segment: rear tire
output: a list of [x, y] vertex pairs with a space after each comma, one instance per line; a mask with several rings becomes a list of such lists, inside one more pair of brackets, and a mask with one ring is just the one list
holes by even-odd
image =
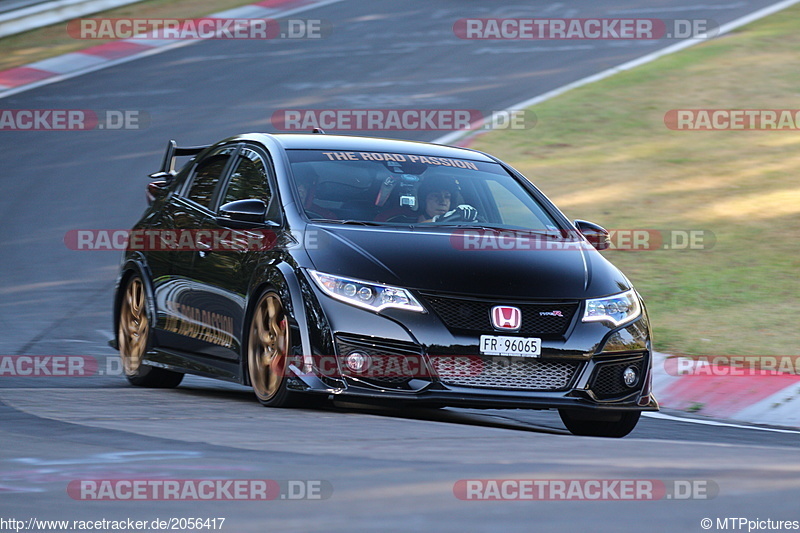
[[143, 364], [142, 360], [147, 351], [150, 337], [150, 322], [147, 315], [147, 310], [145, 290], [141, 277], [137, 274], [129, 279], [124, 292], [119, 311], [118, 341], [123, 370], [127, 379], [132, 385], [155, 388], [173, 388], [179, 385], [183, 378], [183, 374]]
[[641, 415], [641, 411], [625, 411], [596, 413], [565, 409], [559, 409], [559, 415], [567, 428], [573, 435], [618, 438], [626, 436], [634, 429]]

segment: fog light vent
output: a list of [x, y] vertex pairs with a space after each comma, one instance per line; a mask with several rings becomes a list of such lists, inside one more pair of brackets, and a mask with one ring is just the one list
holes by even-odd
[[598, 364], [594, 377], [590, 382], [590, 388], [598, 399], [607, 399], [626, 396], [631, 394], [642, 385], [646, 369], [645, 358], [617, 362], [602, 362]]

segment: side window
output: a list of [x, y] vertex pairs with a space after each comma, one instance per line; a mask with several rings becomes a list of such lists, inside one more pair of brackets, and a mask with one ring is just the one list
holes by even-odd
[[266, 166], [261, 156], [253, 150], [245, 148], [241, 151], [239, 160], [231, 176], [227, 190], [220, 205], [239, 200], [250, 199], [260, 199], [269, 204], [271, 193], [268, 183]]
[[219, 153], [210, 156], [200, 162], [194, 172], [191, 185], [187, 195], [189, 199], [205, 207], [210, 208], [215, 190], [222, 176], [224, 170], [231, 156], [236, 147], [227, 147]]

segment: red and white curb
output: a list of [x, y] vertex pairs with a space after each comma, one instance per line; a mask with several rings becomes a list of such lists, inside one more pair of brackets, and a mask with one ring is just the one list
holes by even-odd
[[677, 376], [667, 370], [678, 366], [667, 360], [678, 356], [656, 353], [653, 362], [653, 386], [656, 397], [662, 407], [691, 412], [699, 415], [751, 423], [793, 427], [800, 427], [800, 375], [793, 373], [778, 373], [767, 375], [750, 375], [735, 373], [695, 373]]
[[[69, 53], [0, 72], [0, 98], [39, 86], [69, 78], [176, 47], [188, 45], [199, 40], [161, 39], [149, 39], [138, 37], [113, 41], [87, 48], [78, 52]], [[203, 18], [257, 19], [284, 16], [340, 1], [336, 0], [263, 0], [263, 1], [209, 15]]]

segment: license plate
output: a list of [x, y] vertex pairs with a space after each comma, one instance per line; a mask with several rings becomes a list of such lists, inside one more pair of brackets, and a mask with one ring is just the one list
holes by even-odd
[[499, 355], [525, 357], [538, 357], [541, 352], [541, 338], [530, 338], [499, 336], [482, 335], [480, 338], [480, 350], [482, 354], [489, 355]]

